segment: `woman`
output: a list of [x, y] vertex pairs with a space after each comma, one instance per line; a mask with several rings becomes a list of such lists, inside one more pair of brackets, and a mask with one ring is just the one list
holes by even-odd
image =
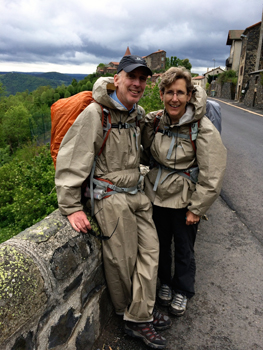
[[[159, 85], [160, 95], [165, 110], [148, 113], [142, 136], [142, 141], [145, 153], [150, 160], [150, 170], [145, 179], [145, 191], [153, 204], [153, 217], [158, 233], [160, 244], [159, 269], [158, 274], [161, 284], [157, 297], [159, 302], [163, 305], [169, 305], [169, 311], [173, 314], [179, 316], [185, 313], [187, 302], [195, 293], [194, 287], [196, 266], [195, 267], [194, 246], [198, 225], [201, 218], [219, 195], [221, 187], [226, 164], [226, 150], [223, 144], [219, 133], [209, 119], [205, 116], [206, 108], [206, 92], [198, 86], [194, 91], [190, 72], [183, 67], [172, 67], [163, 74]], [[171, 246], [172, 238], [174, 238], [174, 273], [172, 277], [172, 267]]]

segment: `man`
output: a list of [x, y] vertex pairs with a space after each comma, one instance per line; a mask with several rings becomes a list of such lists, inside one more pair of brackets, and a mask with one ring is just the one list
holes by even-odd
[[[125, 332], [132, 336], [140, 338], [148, 345], [153, 348], [160, 349], [164, 348], [166, 341], [155, 331], [169, 328], [171, 323], [169, 318], [154, 310], [159, 250], [159, 244], [155, 227], [152, 218], [152, 210], [151, 203], [144, 193], [138, 191], [140, 175], [139, 167], [140, 159], [140, 143], [141, 139], [140, 130], [143, 124], [144, 110], [137, 104], [145, 89], [147, 77], [152, 74], [144, 59], [138, 56], [130, 55], [123, 57], [119, 65], [117, 73], [113, 78], [101, 78], [94, 84], [93, 97], [97, 103], [90, 104], [78, 117], [64, 138], [58, 154], [56, 172], [56, 183], [59, 207], [62, 214], [67, 216], [73, 228], [79, 232], [87, 233], [91, 226], [84, 212], [81, 202], [81, 185], [90, 174], [96, 187], [94, 193], [100, 193], [103, 199], [94, 201], [96, 218], [104, 235], [110, 238], [102, 242], [104, 267], [107, 282], [112, 301], [117, 314], [122, 315], [125, 321]], [[111, 118], [111, 129], [103, 150], [100, 155], [96, 157], [101, 149], [104, 137], [101, 122], [101, 105], [108, 110]]]

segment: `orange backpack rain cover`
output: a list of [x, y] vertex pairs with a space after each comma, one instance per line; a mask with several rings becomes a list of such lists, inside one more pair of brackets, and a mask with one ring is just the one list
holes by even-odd
[[77, 117], [93, 100], [91, 91], [84, 91], [77, 94], [67, 98], [60, 99], [51, 106], [51, 143], [50, 145], [51, 155], [53, 159], [54, 165], [56, 168], [56, 161], [59, 148], [63, 138]]

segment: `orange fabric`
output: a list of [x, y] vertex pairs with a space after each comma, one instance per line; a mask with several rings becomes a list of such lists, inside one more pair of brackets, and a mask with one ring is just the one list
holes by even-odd
[[[95, 178], [98, 180], [103, 181], [112, 185], [113, 183], [110, 181], [105, 179], [99, 178]], [[106, 192], [109, 192], [114, 191], [112, 189], [108, 188], [107, 187]], [[103, 198], [107, 198], [111, 196], [109, 195], [110, 196], [106, 196]]]
[[53, 159], [54, 165], [56, 168], [56, 161], [59, 148], [63, 138], [77, 117], [93, 100], [91, 91], [84, 91], [79, 93], [68, 98], [61, 99], [54, 103], [51, 107], [51, 125], [52, 123], [51, 132], [51, 146], [50, 144], [51, 155]]

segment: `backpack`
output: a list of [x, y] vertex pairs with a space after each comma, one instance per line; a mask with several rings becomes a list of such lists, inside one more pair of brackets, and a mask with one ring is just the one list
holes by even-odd
[[[60, 99], [54, 103], [51, 107], [51, 139], [50, 148], [51, 154], [55, 168], [56, 168], [56, 160], [60, 145], [65, 135], [76, 119], [79, 114], [91, 103], [96, 102], [92, 97], [92, 91], [84, 91], [77, 94], [67, 98]], [[101, 106], [102, 114], [102, 127], [107, 129], [105, 136], [107, 139], [111, 124], [111, 120], [110, 116], [109, 111], [99, 104]], [[108, 123], [108, 119], [109, 121], [109, 126]], [[103, 144], [104, 147], [104, 141]]]
[[216, 127], [220, 134], [221, 134], [222, 127], [221, 122], [221, 106], [216, 102], [215, 101], [207, 100], [206, 105], [206, 115], [214, 125]]

